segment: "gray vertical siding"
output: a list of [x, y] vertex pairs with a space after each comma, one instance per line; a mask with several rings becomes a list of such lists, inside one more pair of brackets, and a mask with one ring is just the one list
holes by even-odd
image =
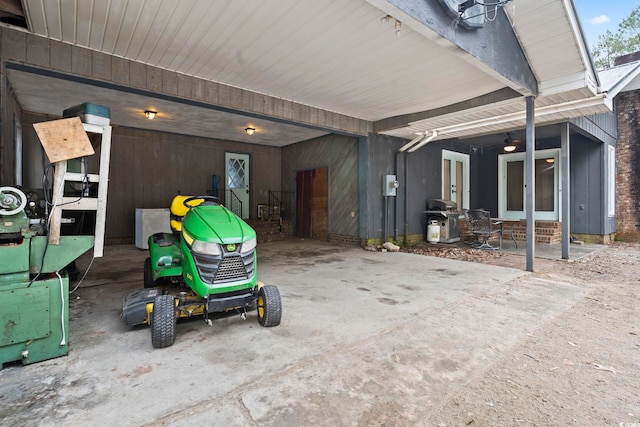
[[329, 201], [328, 212], [329, 234], [357, 237], [359, 236], [359, 218], [360, 214], [359, 197], [359, 142], [358, 138], [334, 134], [291, 145], [282, 148], [282, 190], [295, 192], [295, 179], [297, 171], [327, 167], [329, 174]]
[[617, 121], [615, 112], [588, 116], [572, 119], [570, 122], [573, 126], [589, 134], [606, 143], [615, 144], [615, 140], [617, 139]]
[[[403, 178], [396, 172], [395, 165], [395, 159], [396, 153], [404, 141], [397, 138], [376, 134], [369, 134], [368, 139], [368, 156], [366, 160], [368, 173], [367, 178], [367, 225], [365, 239], [382, 238], [384, 233], [384, 220], [385, 216], [384, 207], [384, 198], [382, 194], [382, 180], [384, 175], [392, 174], [396, 174], [400, 184], [399, 193], [404, 185]], [[393, 218], [395, 209], [396, 203], [402, 203], [403, 199], [399, 200], [397, 196], [395, 197], [390, 197], [388, 209], [389, 215]], [[393, 236], [393, 228], [390, 224], [391, 230], [388, 232]], [[392, 220], [387, 223], [392, 224]]]
[[603, 149], [604, 145], [598, 142], [594, 142], [580, 135], [574, 134], [571, 138], [570, 154], [571, 172], [570, 176], [571, 182], [571, 216], [571, 232], [583, 234], [603, 234], [602, 223], [602, 216], [606, 208], [604, 201], [603, 180]]
[[388, 237], [395, 237], [396, 229], [399, 239], [403, 238], [405, 232], [409, 235], [425, 234], [426, 226], [426, 217], [423, 212], [427, 207], [428, 199], [441, 197], [442, 148], [467, 154], [470, 146], [452, 141], [439, 141], [430, 143], [413, 153], [398, 154], [398, 151], [407, 141], [382, 135], [373, 134], [368, 137], [370, 146], [368, 166], [369, 170], [368, 203], [368, 221], [367, 238], [383, 238], [385, 214], [382, 192], [382, 177], [387, 174], [396, 174], [399, 184], [396, 197], [389, 197], [388, 213], [390, 217]]

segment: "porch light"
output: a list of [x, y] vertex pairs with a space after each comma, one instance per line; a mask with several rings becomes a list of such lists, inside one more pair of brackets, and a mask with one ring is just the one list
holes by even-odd
[[504, 152], [512, 152], [516, 150], [517, 148], [517, 142], [519, 142], [519, 140], [514, 140], [509, 132], [508, 134], [507, 132], [507, 137], [504, 141], [504, 145], [505, 144], [503, 148]]
[[253, 135], [255, 131], [255, 128], [250, 127], [246, 127], [248, 128], [245, 128], [245, 132], [249, 135]]
[[147, 119], [152, 120], [156, 117], [157, 113], [156, 111], [146, 110], [145, 110], [144, 114]]

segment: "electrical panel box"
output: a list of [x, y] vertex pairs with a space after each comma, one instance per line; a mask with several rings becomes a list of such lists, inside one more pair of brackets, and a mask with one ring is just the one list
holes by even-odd
[[398, 188], [399, 184], [396, 178], [396, 175], [384, 175], [383, 178], [383, 196], [387, 197], [390, 196], [396, 196], [396, 189]]

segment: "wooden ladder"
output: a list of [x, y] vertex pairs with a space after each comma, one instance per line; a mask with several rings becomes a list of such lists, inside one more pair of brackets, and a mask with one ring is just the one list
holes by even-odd
[[[67, 172], [67, 160], [55, 162], [54, 181], [52, 203], [52, 209], [49, 227], [49, 244], [58, 245], [60, 241], [60, 229], [62, 221], [62, 210], [96, 211], [94, 250], [94, 257], [98, 258], [103, 256], [105, 233], [109, 167], [112, 129], [110, 125], [103, 126], [83, 123], [84, 130], [88, 133], [101, 135], [99, 174], [88, 174]], [[98, 183], [97, 197], [64, 197], [65, 182], [87, 182]]]

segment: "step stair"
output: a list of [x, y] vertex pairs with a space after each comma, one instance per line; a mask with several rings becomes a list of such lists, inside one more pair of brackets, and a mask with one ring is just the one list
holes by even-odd
[[283, 240], [285, 236], [281, 231], [280, 220], [244, 220], [256, 231], [257, 239], [258, 243], [262, 243]]

